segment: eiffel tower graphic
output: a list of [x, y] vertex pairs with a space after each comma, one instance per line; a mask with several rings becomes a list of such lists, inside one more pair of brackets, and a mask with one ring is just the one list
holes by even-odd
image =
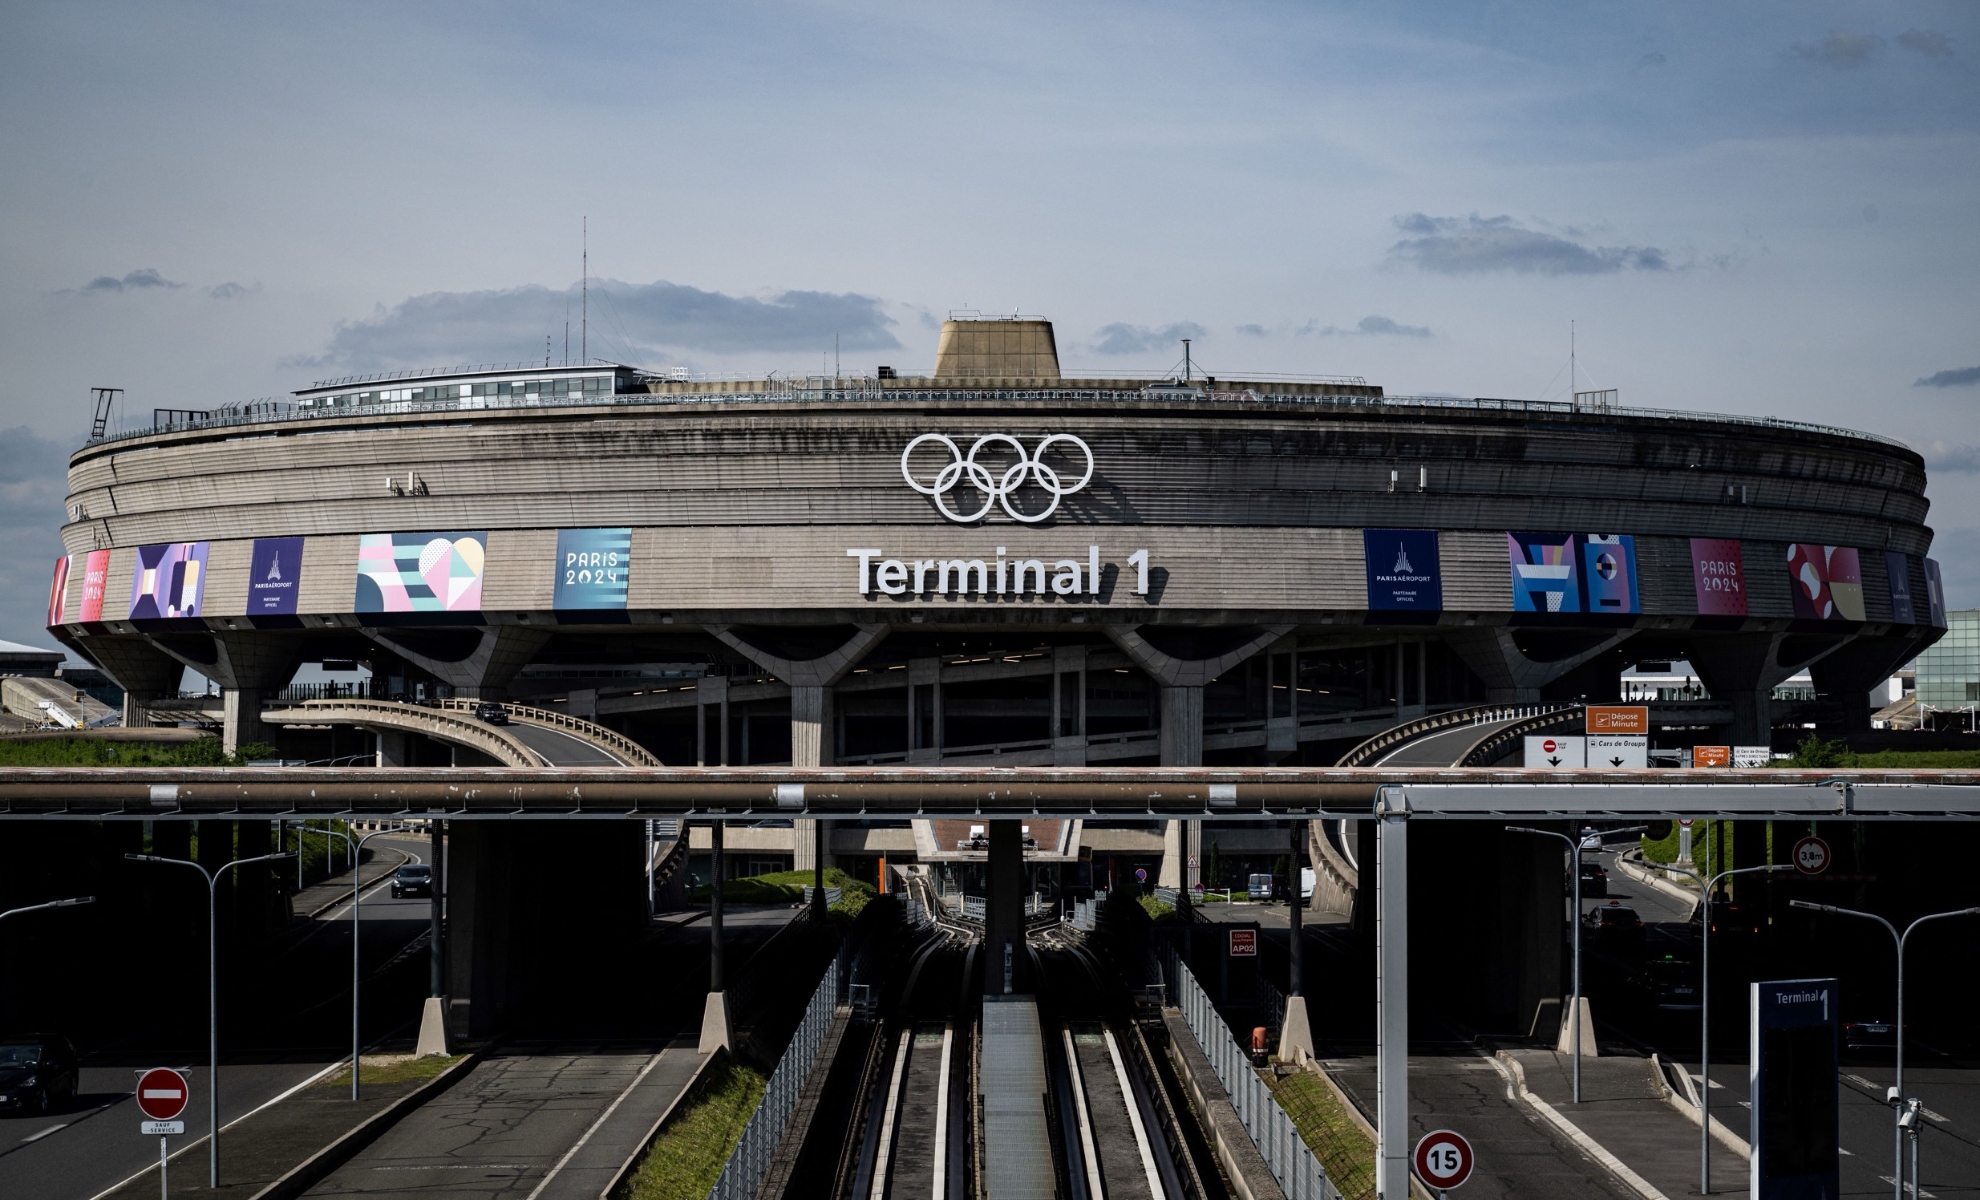
[[265, 580], [274, 580], [278, 581], [282, 579], [279, 554], [272, 557], [270, 567]]
[[1400, 575], [1414, 574], [1414, 570], [1407, 557], [1406, 548], [1399, 544], [1398, 555], [1393, 572]]

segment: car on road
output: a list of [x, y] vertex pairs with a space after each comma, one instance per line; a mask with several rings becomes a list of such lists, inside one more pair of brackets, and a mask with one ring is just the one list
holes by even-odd
[[477, 720], [487, 724], [496, 725], [508, 725], [509, 717], [503, 705], [497, 702], [489, 701], [483, 701], [477, 704], [474, 715]]
[[432, 897], [433, 891], [432, 866], [422, 863], [408, 863], [398, 868], [392, 879], [389, 893], [395, 899], [411, 896], [421, 896]]
[[[1729, 935], [1757, 935], [1762, 932], [1763, 919], [1758, 907], [1743, 906], [1740, 902], [1720, 898], [1714, 900], [1711, 906], [1711, 932], [1714, 936]], [[1703, 920], [1703, 905], [1693, 910], [1689, 922], [1693, 938], [1697, 936]]]
[[77, 1055], [67, 1039], [59, 1034], [0, 1035], [0, 1110], [42, 1114], [74, 1099], [78, 1085]]
[[1256, 901], [1270, 900], [1275, 892], [1275, 877], [1268, 873], [1251, 873], [1248, 877], [1247, 895], [1249, 899]]
[[1842, 1039], [1846, 1050], [1896, 1051], [1896, 1024], [1890, 1021], [1870, 1019], [1844, 1022], [1842, 1029]]
[[1599, 863], [1583, 862], [1579, 864], [1581, 893], [1585, 897], [1603, 898], [1607, 896], [1608, 872]]
[[1664, 955], [1650, 959], [1631, 981], [1639, 996], [1654, 1011], [1662, 1013], [1683, 1012], [1699, 1012], [1702, 1003], [1699, 964], [1676, 955]]
[[1612, 900], [1610, 904], [1589, 910], [1582, 919], [1589, 928], [1597, 947], [1613, 951], [1641, 951], [1645, 942], [1645, 926], [1636, 910]]

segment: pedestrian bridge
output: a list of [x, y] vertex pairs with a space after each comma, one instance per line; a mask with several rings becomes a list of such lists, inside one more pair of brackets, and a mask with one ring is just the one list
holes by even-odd
[[452, 699], [423, 703], [352, 698], [310, 700], [287, 707], [264, 709], [261, 721], [275, 725], [351, 725], [372, 730], [417, 734], [484, 754], [503, 767], [563, 767], [662, 766], [660, 760], [638, 744], [612, 730], [559, 712], [510, 703], [501, 704], [510, 723], [498, 726], [475, 717], [480, 701]]

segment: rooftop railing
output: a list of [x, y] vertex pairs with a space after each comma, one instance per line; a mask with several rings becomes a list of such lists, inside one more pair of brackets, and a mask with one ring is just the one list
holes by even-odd
[[355, 418], [511, 409], [624, 407], [673, 408], [772, 401], [863, 402], [924, 404], [930, 401], [965, 400], [1020, 402], [1220, 402], [1282, 406], [1290, 411], [1334, 411], [1343, 415], [1414, 410], [1468, 411], [1613, 421], [1620, 419], [1678, 421], [1792, 431], [1859, 440], [1908, 449], [1902, 440], [1875, 433], [1781, 418], [1649, 408], [1576, 406], [1573, 402], [1442, 396], [1297, 395], [1270, 391], [1269, 381], [1239, 391], [1209, 380], [1171, 389], [1088, 388], [1071, 379], [1062, 387], [1023, 389], [957, 387], [904, 390], [879, 387], [873, 380], [815, 377], [769, 380], [761, 391], [670, 393], [631, 392], [567, 397], [507, 396], [450, 397], [268, 413], [213, 410], [208, 416], [170, 425], [169, 429], [140, 428], [89, 439], [83, 448], [162, 434], [305, 422], [347, 422]]

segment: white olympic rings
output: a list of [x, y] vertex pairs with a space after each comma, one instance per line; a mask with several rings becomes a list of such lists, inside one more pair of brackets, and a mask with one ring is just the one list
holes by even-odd
[[[914, 438], [901, 456], [902, 475], [913, 489], [933, 498], [940, 513], [956, 523], [972, 523], [984, 519], [994, 506], [1001, 506], [1012, 519], [1026, 523], [1042, 522], [1054, 514], [1062, 497], [1081, 491], [1091, 480], [1096, 466], [1092, 452], [1084, 441], [1072, 434], [1048, 434], [1030, 454], [1016, 436], [1001, 434], [984, 435], [976, 439], [966, 454], [948, 435], [929, 433]], [[924, 484], [913, 475], [909, 459], [919, 446], [933, 442], [948, 448], [952, 460], [938, 471], [932, 484]], [[1067, 443], [1086, 458], [1085, 472], [1074, 482], [1066, 483], [1043, 459], [1054, 443]], [[1012, 506], [1011, 498], [1028, 478], [1052, 497], [1049, 504], [1039, 513], [1027, 514]], [[959, 485], [969, 486], [983, 495], [983, 505], [973, 513], [959, 513], [950, 508], [945, 497]], [[1007, 447], [1016, 452], [1016, 462], [998, 474], [976, 461], [980, 450], [993, 445]]]

